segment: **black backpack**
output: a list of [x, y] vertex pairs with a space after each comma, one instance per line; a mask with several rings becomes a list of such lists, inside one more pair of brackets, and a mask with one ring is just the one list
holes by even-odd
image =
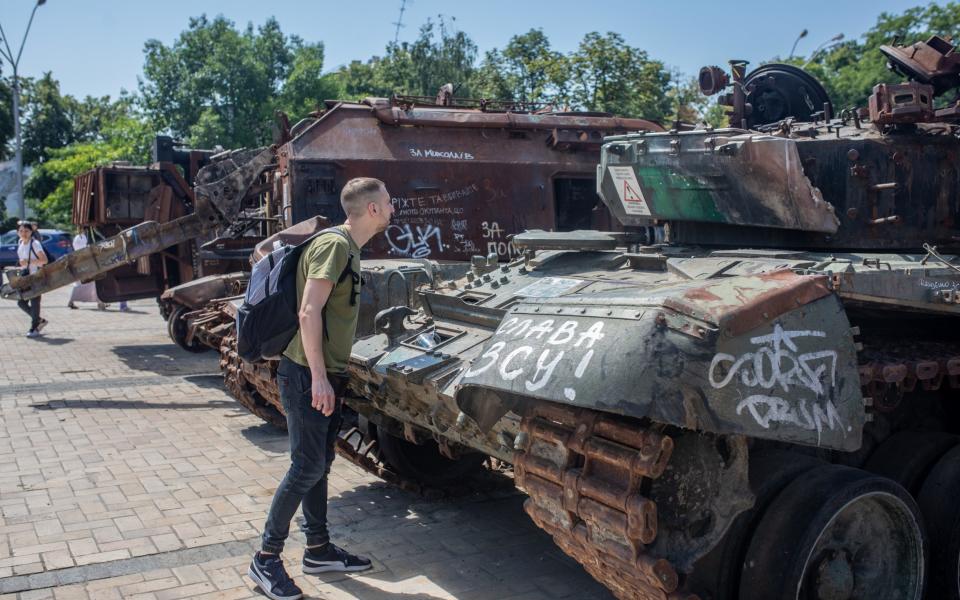
[[[274, 250], [254, 265], [243, 303], [237, 312], [236, 323], [238, 354], [244, 361], [255, 362], [280, 355], [291, 341], [299, 328], [299, 310], [297, 292], [297, 269], [303, 250], [319, 236], [330, 233], [347, 238], [346, 232], [336, 228], [327, 228], [313, 235], [298, 245], [284, 245]], [[351, 255], [337, 281], [337, 286], [349, 276], [353, 287], [350, 299], [351, 306], [356, 304], [360, 277], [352, 268], [353, 256]], [[324, 308], [324, 334], [326, 337], [326, 321]]]

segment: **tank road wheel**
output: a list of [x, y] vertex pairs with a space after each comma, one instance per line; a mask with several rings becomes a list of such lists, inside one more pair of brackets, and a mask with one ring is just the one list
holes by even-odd
[[442, 455], [436, 442], [431, 439], [419, 445], [392, 435], [381, 428], [377, 428], [377, 440], [382, 460], [400, 475], [431, 486], [444, 487], [453, 484], [481, 468], [485, 455], [473, 452], [465, 453], [457, 460], [452, 460]]
[[766, 450], [750, 456], [749, 467], [750, 488], [755, 497], [754, 506], [737, 517], [716, 547], [696, 564], [690, 576], [689, 589], [717, 600], [736, 600], [738, 596], [739, 580], [744, 554], [752, 532], [763, 514], [765, 509], [783, 489], [801, 474], [826, 464], [822, 460], [811, 456], [783, 450]]
[[916, 496], [927, 475], [938, 460], [960, 441], [957, 436], [942, 432], [901, 431], [883, 441], [866, 462], [864, 469], [870, 472], [887, 477], [897, 482], [913, 495]]
[[930, 534], [931, 556], [930, 598], [953, 600], [960, 598], [960, 500], [960, 448], [954, 448], [938, 461], [923, 484], [917, 497]]
[[170, 314], [167, 321], [167, 328], [168, 334], [171, 339], [176, 345], [185, 350], [194, 353], [200, 353], [205, 352], [211, 349], [195, 339], [188, 343], [187, 340], [187, 322], [181, 317], [191, 310], [187, 306], [181, 305], [177, 305]]
[[840, 465], [827, 465], [806, 472], [785, 488], [768, 507], [755, 530], [744, 561], [739, 597], [743, 600], [874, 600], [884, 598], [920, 600], [924, 587], [925, 545], [923, 529], [916, 504], [903, 488], [889, 479]]

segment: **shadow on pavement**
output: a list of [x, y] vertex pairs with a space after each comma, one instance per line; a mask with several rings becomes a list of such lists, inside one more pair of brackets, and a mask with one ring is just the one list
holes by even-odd
[[166, 344], [147, 344], [116, 346], [112, 348], [112, 352], [121, 360], [126, 367], [139, 371], [148, 371], [163, 375], [208, 375], [219, 370], [219, 358], [217, 353], [211, 352], [200, 354], [191, 353], [181, 349], [172, 343]]
[[228, 400], [213, 400], [201, 402], [147, 402], [140, 400], [116, 399], [64, 399], [32, 404], [29, 406], [37, 410], [80, 409], [172, 409], [176, 410], [185, 409], [198, 409], [233, 408], [233, 402]]
[[[262, 450], [268, 451], [274, 453], [284, 453], [289, 451], [289, 446], [288, 437], [286, 431], [275, 427], [265, 422], [254, 426], [247, 427], [241, 430], [243, 437]], [[238, 403], [235, 404], [246, 414], [251, 414]]]
[[358, 485], [330, 499], [329, 510], [332, 540], [354, 553], [370, 556], [374, 561], [374, 569], [365, 573], [305, 576], [323, 587], [331, 586], [363, 600], [439, 600], [453, 596], [459, 600], [490, 599], [491, 587], [503, 590], [503, 597], [555, 598], [612, 600], [613, 596], [553, 544], [552, 539], [527, 518], [522, 508], [526, 496], [513, 491], [480, 492], [464, 497], [433, 501], [382, 483]]
[[218, 373], [216, 374], [206, 374], [188, 375], [182, 376], [183, 380], [196, 386], [197, 387], [207, 389], [225, 390], [223, 376]]
[[31, 342], [42, 343], [52, 346], [58, 346], [67, 344], [76, 340], [73, 338], [65, 338], [49, 337], [41, 335], [40, 337], [32, 338], [28, 338]]

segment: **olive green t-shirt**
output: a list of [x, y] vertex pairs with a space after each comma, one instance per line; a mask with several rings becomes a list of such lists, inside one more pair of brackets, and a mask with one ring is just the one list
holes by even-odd
[[[297, 307], [301, 305], [306, 279], [325, 279], [333, 282], [334, 286], [328, 299], [324, 314], [324, 324], [327, 337], [321, 341], [325, 365], [328, 372], [340, 373], [346, 370], [357, 326], [359, 310], [360, 270], [360, 250], [345, 228], [337, 226], [345, 233], [346, 237], [333, 233], [327, 233], [319, 236], [311, 242], [300, 257], [297, 274]], [[300, 331], [298, 331], [285, 350], [283, 355], [303, 366], [309, 366], [304, 350]], [[352, 276], [348, 275], [338, 283], [348, 261], [352, 261], [352, 270], [359, 277], [355, 284]], [[350, 303], [352, 291], [357, 291], [354, 306]]]

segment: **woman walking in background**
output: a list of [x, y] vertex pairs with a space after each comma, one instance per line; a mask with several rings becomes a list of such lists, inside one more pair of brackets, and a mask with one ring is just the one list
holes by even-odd
[[[99, 300], [96, 289], [96, 284], [92, 282], [83, 283], [76, 281], [72, 290], [70, 298], [68, 302], [68, 307], [72, 309], [77, 309], [76, 302], [96, 302], [99, 310], [105, 310], [106, 304]], [[77, 234], [73, 239], [73, 250], [78, 251], [88, 246], [88, 238], [82, 228], [78, 228]]]
[[[34, 224], [28, 221], [19, 221], [17, 227], [19, 241], [17, 249], [19, 264], [23, 274], [33, 274], [42, 266], [48, 263], [48, 259], [40, 242], [36, 237]], [[18, 300], [18, 306], [31, 317], [31, 326], [27, 336], [31, 338], [38, 337], [42, 329], [49, 323], [40, 317], [41, 296], [38, 296], [30, 300]]]

